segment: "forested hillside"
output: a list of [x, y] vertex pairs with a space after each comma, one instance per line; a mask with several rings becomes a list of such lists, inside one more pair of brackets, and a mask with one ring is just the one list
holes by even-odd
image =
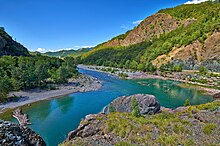
[[8, 100], [7, 99], [7, 95], [9, 91], [17, 91], [27, 89], [32, 89], [37, 87], [44, 88], [48, 89], [53, 88], [53, 84], [65, 83], [68, 79], [72, 77], [78, 73], [76, 69], [75, 63], [73, 58], [66, 58], [63, 60], [56, 58], [41, 56], [37, 55], [39, 56], [25, 57], [21, 57], [23, 56], [18, 57], [6, 56], [0, 57], [0, 102]]
[[12, 37], [6, 33], [3, 27], [0, 27], [0, 56], [6, 55], [17, 56], [29, 56], [28, 50], [22, 45], [12, 39]]
[[220, 3], [206, 2], [204, 3], [178, 6], [174, 8], [166, 9], [160, 11], [154, 15], [147, 18], [138, 26], [132, 30], [109, 41], [99, 45], [82, 57], [82, 63], [89, 64], [101, 65], [124, 68], [136, 69], [144, 71], [150, 71], [167, 64], [172, 64], [180, 66], [184, 69], [198, 69], [202, 66], [204, 66], [211, 70], [219, 72], [220, 70]]

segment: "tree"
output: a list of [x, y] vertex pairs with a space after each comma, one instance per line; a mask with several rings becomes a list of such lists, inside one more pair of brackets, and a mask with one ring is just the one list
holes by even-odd
[[148, 63], [145, 65], [146, 71], [151, 72], [155, 72], [157, 69], [151, 62], [149, 63]]
[[127, 69], [129, 68], [130, 64], [130, 60], [127, 60], [124, 67]]
[[143, 64], [139, 64], [137, 69], [141, 71], [144, 71], [145, 69], [145, 65]]
[[138, 66], [138, 64], [135, 60], [131, 60], [133, 61], [130, 63], [130, 68], [136, 70]]
[[131, 106], [132, 111], [132, 115], [136, 117], [139, 117], [140, 115], [140, 111], [139, 104], [135, 96], [134, 98], [133, 96]]
[[10, 81], [9, 77], [5, 76], [6, 77], [0, 77], [0, 102], [3, 101], [4, 101], [4, 100], [7, 96], [8, 93], [12, 87], [11, 81]]
[[185, 106], [190, 106], [191, 105], [189, 99], [186, 99], [184, 105]]
[[35, 65], [35, 74], [37, 75], [36, 78], [37, 76], [36, 83], [37, 81], [37, 86], [42, 86], [46, 84], [45, 80], [49, 77], [49, 75], [48, 71], [49, 67], [48, 63], [43, 62], [45, 61], [39, 60], [38, 60]]

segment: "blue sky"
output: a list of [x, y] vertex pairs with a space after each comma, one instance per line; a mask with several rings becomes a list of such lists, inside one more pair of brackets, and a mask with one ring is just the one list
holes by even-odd
[[[5, 27], [6, 31], [15, 39], [32, 51], [38, 50], [39, 51], [44, 51], [65, 49], [72, 48], [76, 49], [85, 46], [94, 46], [122, 33], [124, 33], [138, 24], [140, 20], [142, 20], [161, 9], [166, 8], [173, 7], [187, 2], [189, 0], [18, 0], [0, 0], [1, 5], [0, 14], [0, 26]], [[195, 3], [202, 0], [193, 0]]]

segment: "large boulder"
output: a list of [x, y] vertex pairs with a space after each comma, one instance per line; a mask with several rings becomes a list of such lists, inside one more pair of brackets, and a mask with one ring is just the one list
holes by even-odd
[[155, 96], [146, 94], [137, 94], [135, 95], [127, 96], [123, 96], [116, 99], [113, 102], [109, 105], [104, 108], [104, 112], [105, 114], [109, 114], [110, 110], [110, 106], [111, 104], [111, 108], [112, 108], [117, 112], [132, 112], [131, 106], [132, 98], [135, 97], [139, 104], [140, 112], [140, 114], [155, 114], [159, 112], [160, 112], [160, 105]]
[[16, 124], [9, 122], [0, 120], [0, 145], [5, 146], [46, 146], [46, 144], [42, 138], [37, 134], [29, 128], [28, 127], [20, 126]]

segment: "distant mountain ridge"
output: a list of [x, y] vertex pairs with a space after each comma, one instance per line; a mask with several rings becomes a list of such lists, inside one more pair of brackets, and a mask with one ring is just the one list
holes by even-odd
[[28, 52], [27, 48], [24, 47], [24, 46], [17, 42], [13, 40], [11, 36], [8, 34], [6, 32], [4, 28], [5, 27], [0, 27], [0, 56], [8, 55], [13, 56], [29, 56], [29, 52]]
[[47, 52], [42, 54], [53, 57], [64, 57], [68, 56], [68, 55], [76, 52], [76, 50], [63, 50], [59, 51], [53, 52]]
[[52, 57], [61, 57], [61, 58], [69, 56], [73, 57], [77, 57], [83, 54], [84, 53], [85, 53], [91, 50], [93, 48], [82, 48], [78, 50], [72, 50], [74, 49], [68, 50], [64, 50], [53, 52], [47, 52], [42, 54]]

